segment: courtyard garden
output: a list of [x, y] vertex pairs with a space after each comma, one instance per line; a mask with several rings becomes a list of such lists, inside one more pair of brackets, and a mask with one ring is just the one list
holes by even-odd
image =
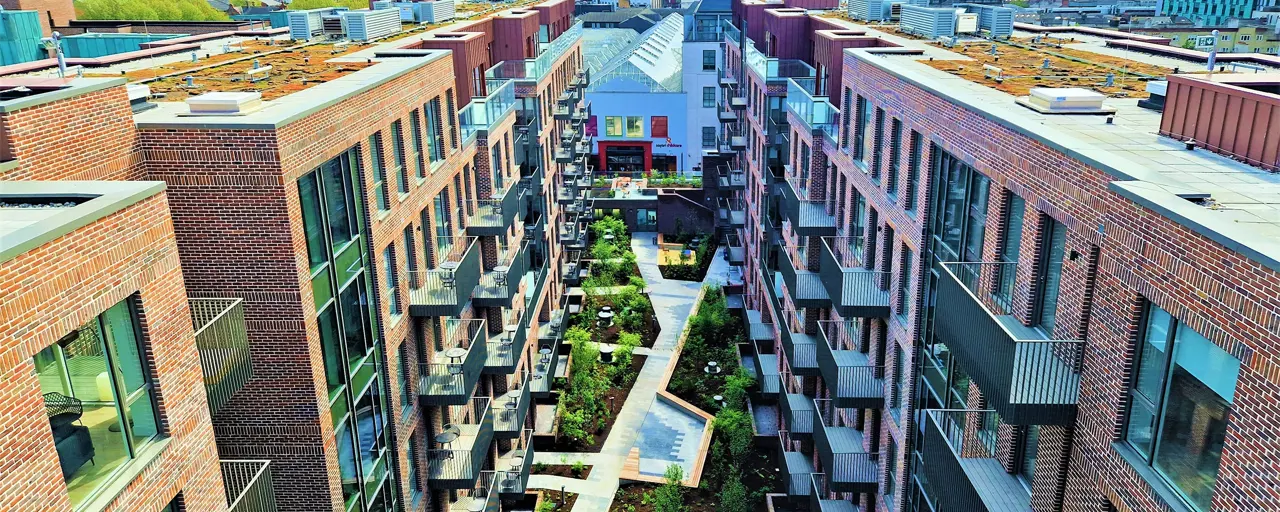
[[664, 279], [688, 281], [703, 281], [715, 255], [717, 246], [715, 238], [703, 233], [693, 233], [685, 232], [678, 227], [675, 235], [660, 237], [658, 268]]

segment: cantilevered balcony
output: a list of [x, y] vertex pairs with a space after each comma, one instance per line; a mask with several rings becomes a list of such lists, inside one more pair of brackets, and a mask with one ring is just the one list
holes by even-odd
[[531, 377], [527, 370], [522, 370], [512, 387], [504, 394], [494, 399], [494, 425], [496, 438], [508, 440], [517, 438], [524, 429], [528, 416], [528, 412], [532, 406], [531, 391], [530, 387]]
[[211, 415], [215, 415], [230, 399], [233, 394], [243, 388], [253, 373], [249, 345], [247, 338], [242, 300], [237, 298], [190, 298], [189, 305], [195, 330], [196, 347], [198, 351]]
[[585, 198], [570, 203], [564, 207], [564, 212], [569, 215], [575, 217], [581, 221], [589, 221], [594, 220], [594, 198]]
[[452, 319], [445, 319], [444, 334], [440, 351], [436, 355], [438, 362], [420, 365], [420, 381], [418, 389], [425, 403], [429, 405], [458, 405], [467, 403], [483, 370], [488, 354], [484, 336], [486, 335], [486, 321], [481, 319]]
[[814, 399], [816, 423], [814, 427], [814, 441], [815, 449], [827, 475], [828, 484], [832, 491], [842, 492], [875, 493], [878, 488], [878, 449], [869, 450], [864, 446], [863, 432], [847, 424], [830, 400]]
[[[791, 436], [803, 439], [810, 439], [814, 432], [815, 414], [813, 398], [805, 394], [786, 392], [779, 401], [779, 408]], [[791, 378], [784, 374], [782, 378], [784, 382]]]
[[258, 512], [273, 511], [278, 508], [274, 495], [272, 473], [269, 460], [219, 460], [224, 484], [224, 489], [229, 512]]
[[578, 141], [573, 145], [572, 150], [573, 155], [577, 158], [588, 156], [591, 154], [592, 140], [590, 136]]
[[571, 123], [580, 128], [589, 120], [592, 114], [592, 106], [590, 102], [586, 102], [586, 103], [575, 108], [571, 116]]
[[533, 370], [530, 382], [531, 395], [537, 398], [547, 398], [553, 386], [553, 381], [556, 375], [559, 358], [560, 342], [567, 324], [567, 318], [562, 304], [560, 308], [553, 312], [551, 320], [540, 324], [539, 328], [538, 351], [533, 362]]
[[476, 306], [487, 307], [501, 307], [508, 308], [512, 306], [513, 300], [518, 293], [520, 284], [528, 269], [528, 253], [529, 241], [525, 240], [519, 244], [508, 247], [504, 254], [500, 254], [496, 265], [489, 271], [482, 274], [473, 294], [473, 301]]
[[540, 211], [533, 210], [529, 212], [524, 220], [524, 228], [525, 234], [524, 236], [527, 240], [540, 241], [544, 239], [543, 235], [545, 231], [545, 222], [546, 216]]
[[760, 389], [762, 398], [772, 401], [777, 399], [781, 391], [781, 378], [779, 368], [779, 364], [777, 355], [770, 353], [761, 353], [756, 343], [751, 343], [752, 347], [755, 352], [755, 356], [754, 361], [760, 385]]
[[553, 152], [554, 159], [558, 163], [566, 164], [572, 162], [574, 158], [573, 150], [562, 145], [555, 148]]
[[503, 325], [501, 330], [488, 333], [487, 346], [487, 355], [484, 367], [483, 373], [493, 375], [508, 375], [514, 373], [526, 345], [528, 327], [525, 320], [526, 310], [514, 310], [502, 308]]
[[473, 236], [493, 236], [505, 234], [508, 228], [512, 226], [518, 214], [524, 210], [528, 195], [528, 185], [517, 180], [508, 184], [507, 188], [494, 198], [478, 200], [476, 209], [467, 222], [467, 234]]
[[1080, 368], [1084, 345], [1082, 340], [1053, 340], [1040, 329], [1026, 326], [1013, 315], [1008, 298], [994, 293], [1001, 279], [1013, 279], [1017, 263], [943, 263], [937, 291], [937, 303], [946, 306], [936, 309], [934, 331], [950, 350], [953, 358], [982, 390], [988, 404], [1010, 424], [1069, 424], [1075, 420], [1079, 392]]
[[410, 315], [422, 317], [456, 317], [465, 309], [480, 278], [480, 249], [477, 245], [475, 237], [444, 236], [433, 239], [436, 245], [432, 248], [436, 264], [429, 270], [408, 272], [407, 283], [410, 289]]
[[810, 199], [811, 191], [804, 186], [799, 179], [791, 178], [785, 181], [782, 187], [784, 202], [783, 211], [796, 233], [802, 236], [831, 236], [835, 234], [836, 223], [835, 219], [828, 211], [826, 201], [818, 198]]
[[513, 439], [510, 449], [500, 452], [496, 461], [496, 465], [498, 480], [498, 490], [503, 499], [518, 499], [523, 497], [527, 487], [535, 453], [532, 443], [533, 429], [522, 429], [517, 438]]
[[562, 146], [569, 147], [582, 140], [582, 131], [574, 129], [571, 126], [566, 128], [561, 131], [561, 137], [560, 141]]
[[787, 79], [786, 109], [792, 113], [803, 125], [806, 130], [815, 137], [815, 144], [820, 144], [817, 138], [822, 137], [834, 144], [838, 139], [838, 131], [841, 113], [839, 109], [831, 103], [825, 92], [816, 90], [819, 83], [816, 78], [797, 77]]
[[723, 191], [737, 191], [744, 190], [746, 185], [746, 175], [744, 171], [722, 164], [717, 166], [717, 173], [718, 187]]
[[474, 397], [466, 400], [463, 404], [447, 406], [444, 411], [446, 415], [444, 428], [436, 437], [436, 446], [428, 451], [428, 483], [434, 489], [472, 489], [479, 478], [493, 439], [493, 416], [490, 399], [486, 397]]
[[785, 284], [791, 300], [797, 307], [804, 308], [814, 307], [823, 308], [831, 306], [826, 286], [823, 283], [822, 278], [817, 272], [810, 270], [810, 258], [811, 254], [807, 246], [779, 244], [779, 272]]
[[745, 264], [746, 255], [745, 254], [745, 248], [739, 236], [735, 233], [730, 233], [725, 236], [725, 257], [731, 266], [741, 266]]
[[887, 318], [890, 314], [890, 293], [886, 288], [889, 282], [889, 273], [864, 268], [854, 237], [823, 237], [823, 243], [820, 274], [834, 309], [845, 317], [868, 317]]
[[501, 512], [501, 498], [498, 488], [498, 474], [494, 471], [481, 471], [479, 476], [470, 488], [458, 491], [456, 499], [448, 504], [447, 512]]
[[[816, 376], [820, 375], [817, 363], [816, 345], [821, 342], [816, 334], [806, 332], [803, 320], [795, 309], [783, 308], [778, 302], [774, 302], [773, 309], [780, 314], [775, 319], [780, 328], [782, 345], [789, 366], [794, 374], [802, 376]], [[776, 294], [781, 293], [779, 285], [781, 280], [780, 273], [774, 273], [772, 292]]]
[[845, 500], [833, 495], [834, 491], [826, 473], [813, 473], [810, 477], [811, 490], [809, 494], [810, 512], [860, 512], [860, 507], [849, 500]]
[[582, 156], [574, 158], [562, 169], [561, 174], [565, 182], [575, 181], [583, 178], [590, 179], [588, 172], [588, 164], [586, 156]]
[[882, 408], [884, 404], [884, 366], [873, 364], [866, 354], [858, 350], [862, 337], [857, 319], [836, 321], [819, 321], [819, 328], [824, 342], [817, 345], [818, 366], [835, 406], [841, 408]]
[[725, 104], [722, 102], [718, 104], [717, 114], [719, 121], [723, 124], [737, 123], [740, 119], [739, 115], [737, 111], [726, 108]]
[[557, 192], [556, 199], [558, 204], [563, 205], [567, 205], [576, 201], [585, 200], [588, 187], [584, 186], [582, 182], [584, 178], [580, 178], [576, 180], [572, 180], [565, 178], [564, 182]]
[[585, 89], [589, 83], [589, 71], [585, 68], [572, 75], [569, 85], [571, 87], [579, 89]]
[[997, 452], [996, 441], [1001, 418], [992, 410], [925, 410], [922, 428], [924, 434], [920, 449], [920, 476], [935, 492], [931, 494], [936, 501], [937, 509], [943, 511], [1006, 512], [1031, 512], [1030, 497], [1026, 489], [996, 458]]
[[739, 86], [739, 80], [731, 72], [721, 69], [718, 74], [718, 83], [721, 88], [730, 89], [737, 89]]
[[563, 279], [568, 286], [578, 286], [581, 282], [588, 274], [588, 268], [582, 261], [582, 252], [577, 250], [570, 250], [565, 252], [563, 268]]
[[784, 491], [788, 496], [795, 497], [808, 496], [811, 492], [810, 474], [815, 470], [810, 455], [801, 451], [802, 440], [794, 439], [789, 430], [779, 430], [778, 434], [779, 446], [779, 460], [783, 467], [781, 478]]
[[560, 241], [565, 247], [572, 249], [585, 249], [587, 245], [587, 229], [584, 224], [575, 220], [565, 222], [561, 222]]
[[745, 226], [746, 212], [744, 202], [738, 198], [723, 197], [717, 198], [718, 214], [720, 225], [725, 227], [736, 228], [741, 228]]
[[727, 98], [729, 98], [729, 106], [736, 111], [743, 111], [747, 109], [748, 105], [748, 99], [736, 92]]

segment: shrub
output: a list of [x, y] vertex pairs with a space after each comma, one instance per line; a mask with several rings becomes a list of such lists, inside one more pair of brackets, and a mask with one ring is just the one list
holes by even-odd
[[582, 473], [584, 472], [586, 467], [584, 463], [581, 460], [574, 462], [571, 468], [572, 473], [577, 477], [581, 477]]
[[719, 500], [719, 504], [717, 508], [718, 512], [749, 512], [751, 507], [745, 486], [741, 483], [741, 476], [739, 472], [735, 470], [725, 482], [718, 496]]
[[667, 467], [664, 476], [666, 480], [665, 484], [658, 488], [655, 494], [654, 507], [655, 512], [682, 512], [684, 509], [683, 498], [683, 491], [681, 484], [683, 477], [683, 472], [681, 467], [676, 464], [672, 464]]

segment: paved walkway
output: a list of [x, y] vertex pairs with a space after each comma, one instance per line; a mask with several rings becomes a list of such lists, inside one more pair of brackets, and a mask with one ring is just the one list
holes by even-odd
[[[619, 476], [627, 455], [638, 439], [641, 428], [655, 399], [658, 386], [703, 283], [663, 280], [657, 266], [657, 248], [651, 234], [639, 234], [631, 238], [640, 271], [650, 288], [650, 295], [661, 330], [654, 346], [641, 352], [648, 357], [600, 453], [535, 452], [535, 461], [550, 464], [572, 463], [579, 460], [594, 467], [586, 480], [535, 474], [530, 477], [528, 488], [559, 490], [563, 485], [566, 491], [579, 493], [578, 500], [573, 508], [574, 512], [601, 512], [609, 510], [619, 485]], [[720, 249], [717, 253], [704, 282], [722, 284], [729, 269]]]

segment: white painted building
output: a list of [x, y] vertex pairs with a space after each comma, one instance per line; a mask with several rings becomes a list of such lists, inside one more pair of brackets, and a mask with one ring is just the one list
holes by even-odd
[[718, 86], [718, 71], [723, 65], [721, 21], [731, 19], [731, 3], [727, 0], [699, 0], [689, 5], [690, 13], [684, 17], [683, 80], [686, 93], [686, 131], [689, 135], [686, 153], [689, 164], [686, 168], [691, 171], [701, 168], [703, 152], [714, 149], [716, 145], [716, 135], [722, 128], [716, 112], [716, 107], [724, 93]]

